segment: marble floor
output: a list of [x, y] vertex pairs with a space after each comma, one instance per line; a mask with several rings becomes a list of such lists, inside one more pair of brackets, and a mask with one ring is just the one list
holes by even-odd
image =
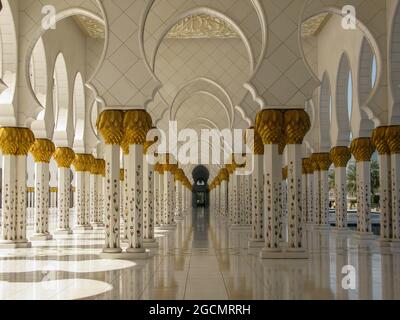
[[[143, 261], [113, 260], [101, 259], [99, 255], [104, 241], [101, 230], [63, 237], [48, 241], [34, 243], [31, 249], [0, 250], [0, 300], [31, 299], [39, 300], [68, 299], [119, 299], [172, 300], [177, 299], [198, 300], [299, 299], [303, 300], [318, 299], [400, 299], [400, 251], [381, 246], [378, 241], [357, 240], [352, 234], [340, 235], [328, 230], [308, 230], [306, 236], [309, 249], [309, 260], [259, 260], [258, 252], [247, 249], [250, 230], [246, 228], [233, 231], [207, 211], [199, 209], [177, 224], [175, 231], [156, 229], [159, 248], [151, 251], [151, 258]], [[346, 290], [341, 286], [345, 275], [341, 270], [348, 265], [353, 266], [355, 271], [355, 289]]]

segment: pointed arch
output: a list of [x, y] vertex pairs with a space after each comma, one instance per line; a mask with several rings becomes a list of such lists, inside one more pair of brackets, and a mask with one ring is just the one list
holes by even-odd
[[59, 53], [56, 59], [54, 70], [53, 81], [53, 110], [55, 122], [55, 131], [62, 131], [67, 129], [69, 110], [69, 91], [67, 67], [66, 64], [65, 59], [62, 53]]
[[319, 143], [320, 151], [326, 151], [330, 150], [330, 146], [331, 142], [330, 137], [330, 131], [326, 129], [331, 127], [332, 105], [331, 83], [327, 72], [325, 72], [322, 79], [322, 83], [320, 91], [320, 97], [319, 120], [320, 126], [319, 130], [320, 132], [319, 136], [320, 140]]

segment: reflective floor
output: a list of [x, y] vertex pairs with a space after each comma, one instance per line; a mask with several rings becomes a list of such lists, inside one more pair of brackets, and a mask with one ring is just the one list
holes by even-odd
[[[231, 231], [226, 224], [209, 215], [207, 211], [198, 210], [179, 223], [175, 231], [157, 230], [159, 249], [153, 250], [151, 259], [143, 261], [105, 260], [99, 257], [103, 242], [102, 231], [95, 231], [82, 235], [75, 235], [44, 242], [35, 242], [32, 249], [0, 250], [0, 299], [187, 299], [192, 300], [241, 299], [400, 299], [400, 252], [380, 246], [378, 241], [357, 240], [351, 235], [338, 235], [331, 231], [307, 231], [306, 237], [309, 248], [309, 260], [259, 260], [259, 252], [247, 250], [250, 229]], [[344, 290], [342, 284], [348, 283], [341, 269], [349, 265], [354, 267], [354, 289]]]

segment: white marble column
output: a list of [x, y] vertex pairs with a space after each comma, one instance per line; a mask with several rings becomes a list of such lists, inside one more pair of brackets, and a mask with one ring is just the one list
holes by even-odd
[[265, 236], [265, 245], [261, 253], [261, 258], [268, 258], [276, 256], [276, 254], [281, 252], [280, 243], [280, 227], [279, 214], [281, 211], [281, 192], [282, 170], [282, 165], [280, 161], [279, 148], [283, 138], [283, 126], [284, 122], [283, 113], [279, 110], [263, 110], [257, 115], [256, 122], [256, 129], [260, 136], [264, 145], [264, 160], [263, 164], [264, 172], [264, 197]]
[[91, 168], [94, 163], [94, 156], [87, 154], [76, 154], [75, 161], [74, 159], [73, 165], [75, 168], [75, 203], [76, 225], [73, 231], [79, 233], [87, 231], [93, 229], [90, 225], [90, 174]]
[[400, 241], [400, 126], [393, 126], [388, 128], [387, 127], [386, 136], [388, 145], [390, 149], [391, 181], [392, 186], [391, 193], [392, 200], [391, 204], [392, 214], [392, 238], [394, 241], [393, 246], [399, 247]]
[[104, 204], [105, 230], [105, 244], [102, 256], [109, 258], [118, 258], [122, 250], [120, 246], [120, 159], [120, 146], [124, 136], [124, 128], [123, 123], [124, 113], [119, 110], [108, 110], [101, 113], [98, 120], [98, 129], [103, 138], [105, 143], [104, 152], [105, 167]]
[[334, 164], [335, 168], [335, 191], [336, 213], [336, 230], [346, 230], [348, 227], [348, 223], [347, 216], [348, 212], [347, 193], [347, 166], [348, 162], [351, 158], [350, 150], [346, 147], [336, 147], [331, 150], [331, 158]]
[[357, 213], [358, 221], [357, 226], [358, 236], [362, 238], [369, 238], [373, 236], [372, 232], [371, 213], [371, 181], [370, 162], [374, 149], [370, 138], [359, 138], [354, 140], [351, 145], [351, 151], [357, 162], [356, 166], [357, 178]]
[[31, 152], [35, 161], [35, 210], [34, 233], [31, 238], [31, 241], [44, 240], [49, 240], [53, 238], [49, 232], [49, 196], [50, 192], [49, 179], [50, 172], [49, 167], [49, 163], [53, 154], [55, 151], [55, 146], [50, 140], [44, 139], [37, 139], [31, 149]]
[[129, 212], [129, 200], [130, 200], [128, 172], [128, 164], [130, 160], [129, 150], [129, 146], [124, 145], [122, 148], [123, 152], [124, 168], [120, 170], [121, 196], [120, 194], [121, 202], [121, 212], [123, 228], [123, 232], [121, 234], [123, 241], [127, 241], [129, 232], [128, 228], [129, 224], [128, 220]]
[[308, 202], [307, 195], [308, 197], [307, 184], [307, 177], [308, 171], [307, 166], [308, 162], [308, 158], [304, 158], [303, 160], [302, 158], [302, 197], [303, 217], [303, 222], [306, 224], [308, 221]]
[[313, 188], [314, 192], [313, 197], [313, 207], [314, 225], [318, 226], [319, 225], [321, 224], [321, 192], [320, 177], [320, 173], [319, 164], [317, 160], [317, 155], [313, 154], [311, 157], [312, 166], [313, 170]]
[[174, 175], [175, 181], [175, 220], [180, 222], [183, 218], [183, 205], [182, 200], [183, 196], [182, 189], [182, 181], [184, 178], [184, 173], [182, 169], [178, 169], [175, 173], [175, 177]]
[[105, 168], [105, 164], [104, 160], [100, 159], [95, 159], [95, 164], [92, 168], [91, 179], [94, 179], [91, 182], [91, 187], [93, 190], [93, 198], [92, 219], [91, 224], [94, 229], [103, 229], [104, 227], [102, 210], [103, 182], [103, 178], [102, 174], [103, 174]]
[[28, 152], [35, 140], [32, 131], [26, 128], [0, 128], [0, 148], [2, 152], [2, 216], [0, 238], [0, 248], [25, 248], [30, 247], [26, 234], [26, 159]]
[[159, 211], [159, 225], [162, 226], [165, 224], [164, 209], [165, 202], [164, 199], [164, 170], [162, 165], [160, 163], [159, 166]]
[[127, 221], [128, 225], [128, 246], [127, 251], [132, 257], [139, 258], [148, 258], [148, 254], [145, 249], [144, 244], [144, 225], [143, 210], [144, 206], [143, 201], [144, 197], [143, 193], [144, 181], [144, 145], [146, 142], [147, 134], [152, 127], [152, 120], [149, 114], [144, 110], [128, 110], [124, 116], [124, 125], [125, 135], [124, 139], [129, 147], [129, 160], [126, 166], [127, 170], [129, 202], [128, 205], [129, 209]]
[[329, 228], [329, 173], [329, 169], [332, 163], [330, 159], [330, 153], [319, 153], [317, 159], [319, 168], [320, 180], [319, 178], [320, 184], [320, 228]]
[[[175, 195], [174, 176], [174, 172], [177, 168], [173, 165], [168, 163], [163, 165], [164, 169], [164, 203], [163, 207], [164, 213], [164, 221], [163, 228], [168, 229], [175, 228], [174, 214], [175, 208]], [[169, 162], [169, 157], [167, 157], [167, 161]]]
[[313, 178], [314, 178], [313, 172], [313, 168], [310, 159], [308, 159], [308, 163], [307, 168], [308, 166], [307, 179], [307, 217], [308, 215], [307, 223], [311, 225], [315, 223], [314, 216], [314, 210], [313, 206], [314, 202], [314, 186], [313, 182], [314, 182]]
[[220, 189], [220, 209], [221, 217], [223, 221], [227, 221], [228, 215], [228, 190], [229, 174], [228, 169], [224, 168], [220, 170], [220, 178], [221, 182]]
[[252, 196], [252, 177], [250, 174], [244, 176], [245, 184], [245, 198], [246, 214], [246, 218], [245, 225], [251, 227], [252, 223], [252, 200], [251, 202]]
[[238, 176], [235, 171], [236, 171], [236, 165], [232, 163], [232, 167], [230, 172], [233, 171], [230, 174], [231, 190], [229, 191], [229, 195], [231, 198], [231, 206], [230, 221], [231, 227], [235, 228], [239, 226], [240, 224], [240, 219], [238, 201]]
[[254, 157], [254, 168], [252, 176], [252, 230], [251, 238], [249, 243], [249, 247], [263, 247], [265, 242], [264, 235], [264, 219], [263, 221], [264, 213], [264, 196], [263, 198], [264, 190], [264, 182], [263, 161], [264, 147], [263, 145], [259, 148], [260, 150], [262, 146], [262, 151], [255, 154]]
[[57, 225], [57, 229], [54, 235], [67, 235], [72, 233], [70, 222], [70, 206], [71, 184], [71, 166], [75, 158], [75, 154], [73, 150], [69, 148], [57, 148], [53, 156], [58, 166], [58, 206]]
[[154, 220], [155, 226], [160, 226], [160, 212], [161, 212], [160, 208], [160, 204], [159, 181], [160, 180], [159, 165], [155, 163], [154, 168]]
[[304, 137], [310, 128], [310, 119], [307, 113], [303, 110], [291, 110], [285, 112], [285, 131], [287, 143], [288, 181], [288, 247], [287, 251], [290, 253], [294, 253], [296, 257], [304, 258], [308, 256], [302, 254], [305, 252], [303, 232], [303, 215], [302, 210], [301, 179], [302, 171], [301, 160], [302, 152], [301, 148]]
[[[146, 155], [143, 160], [143, 205], [144, 235], [143, 240], [145, 248], [153, 248], [158, 246], [155, 237], [155, 229], [154, 194], [154, 167], [148, 160]], [[147, 149], [154, 143], [146, 142], [144, 151], [147, 155]]]

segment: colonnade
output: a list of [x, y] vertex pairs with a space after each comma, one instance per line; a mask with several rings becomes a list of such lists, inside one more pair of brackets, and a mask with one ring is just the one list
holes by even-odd
[[[244, 178], [238, 172], [238, 166], [234, 163], [222, 168], [211, 184], [211, 208], [220, 219], [227, 222], [233, 229], [247, 226], [243, 221], [251, 220], [251, 234], [249, 248], [262, 248], [260, 255], [264, 258], [307, 258], [307, 245], [304, 234], [305, 228], [314, 229], [331, 229], [336, 233], [351, 234], [348, 227], [347, 184], [347, 166], [353, 155], [356, 162], [357, 178], [357, 231], [351, 233], [358, 240], [368, 240], [377, 238], [372, 234], [371, 209], [371, 188], [370, 161], [376, 149], [379, 153], [381, 197], [381, 206], [380, 223], [381, 227], [380, 244], [384, 246], [399, 246], [400, 178], [399, 174], [400, 134], [400, 126], [381, 127], [374, 130], [371, 137], [362, 137], [354, 139], [350, 146], [334, 146], [329, 153], [314, 153], [305, 158], [302, 152], [302, 140], [310, 128], [310, 119], [304, 110], [264, 110], [257, 115], [256, 121], [254, 144], [250, 145], [253, 152], [253, 171], [249, 177], [251, 181], [250, 196], [238, 181]], [[334, 164], [336, 209], [334, 223], [330, 218], [329, 195], [329, 168]], [[286, 164], [281, 155], [286, 148]], [[245, 215], [245, 219], [239, 219], [240, 215]], [[286, 223], [287, 231], [282, 229]], [[253, 209], [248, 212], [247, 207]]]
[[[104, 111], [99, 117], [98, 126], [105, 143], [104, 159], [97, 159], [91, 154], [75, 153], [70, 147], [56, 147], [53, 142], [47, 139], [35, 139], [33, 132], [26, 128], [0, 128], [0, 147], [3, 154], [3, 176], [2, 215], [0, 247], [11, 248], [30, 247], [31, 241], [50, 240], [54, 236], [62, 236], [74, 233], [80, 233], [95, 229], [105, 229], [105, 242], [103, 254], [112, 257], [117, 257], [122, 253], [121, 238], [128, 243], [128, 247], [125, 253], [135, 258], [146, 258], [148, 254], [146, 248], [156, 247], [155, 226], [169, 229], [174, 228], [177, 221], [184, 218], [191, 204], [191, 184], [181, 168], [172, 163], [172, 156], [167, 155], [167, 163], [158, 163], [153, 166], [145, 157], [147, 151], [154, 142], [146, 142], [146, 137], [153, 124], [150, 115], [142, 110], [120, 111]], [[30, 151], [35, 161], [35, 188], [34, 231], [30, 238], [27, 237], [26, 194], [26, 176], [27, 156]], [[49, 164], [52, 157], [57, 162], [58, 168], [57, 228], [52, 235], [49, 230]], [[75, 226], [70, 226], [70, 197], [74, 187], [74, 204]], [[120, 165], [121, 149], [124, 157], [124, 169]], [[74, 186], [71, 185], [72, 177], [72, 166], [75, 172]], [[125, 228], [121, 229], [121, 219], [125, 220]], [[120, 202], [120, 194], [125, 195]]]

